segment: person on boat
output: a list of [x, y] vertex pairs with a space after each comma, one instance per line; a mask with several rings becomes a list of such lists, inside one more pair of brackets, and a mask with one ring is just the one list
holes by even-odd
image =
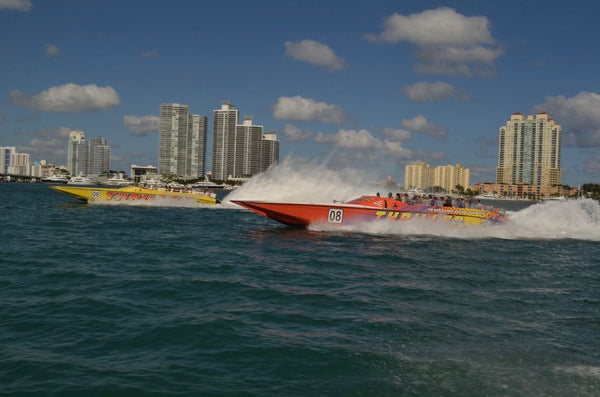
[[380, 197], [380, 193], [378, 191], [376, 194], [376, 197]]
[[402, 199], [401, 195], [399, 194], [401, 193], [396, 193], [395, 200], [401, 201]]
[[474, 208], [481, 209], [483, 209], [483, 205], [481, 203], [479, 199], [478, 199], [475, 205], [474, 204]]
[[393, 199], [393, 195], [392, 192], [389, 192], [388, 194], [388, 198], [391, 199]]
[[453, 203], [452, 205], [452, 198], [450, 196], [446, 196], [446, 198], [443, 205], [445, 207], [452, 207]]

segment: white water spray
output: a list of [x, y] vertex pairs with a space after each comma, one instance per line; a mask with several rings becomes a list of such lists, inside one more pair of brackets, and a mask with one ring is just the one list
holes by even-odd
[[279, 164], [256, 176], [247, 182], [224, 198], [223, 202], [227, 203], [231, 200], [262, 200], [269, 201], [292, 202], [329, 203], [335, 201], [347, 201], [366, 194], [373, 195], [377, 192], [378, 186], [374, 183], [376, 179], [363, 170], [353, 169], [347, 169], [340, 171], [334, 171], [328, 168], [326, 164], [307, 163], [288, 157]]

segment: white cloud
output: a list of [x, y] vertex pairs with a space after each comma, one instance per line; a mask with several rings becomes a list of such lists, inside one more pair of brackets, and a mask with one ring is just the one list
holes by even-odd
[[293, 125], [288, 123], [282, 127], [281, 132], [287, 141], [293, 141], [297, 142], [309, 140], [313, 133], [312, 131], [304, 131], [297, 127]]
[[0, 10], [6, 9], [10, 9], [14, 10], [27, 12], [31, 10], [32, 9], [32, 5], [30, 0], [0, 0]]
[[396, 129], [388, 127], [386, 127], [381, 130], [382, 134], [386, 136], [395, 142], [408, 140], [412, 138], [410, 132], [404, 129]]
[[286, 48], [286, 55], [294, 59], [307, 62], [311, 64], [333, 70], [342, 70], [346, 68], [346, 61], [342, 58], [336, 55], [334, 51], [327, 45], [311, 40], [303, 40], [295, 42], [287, 41], [284, 43]]
[[81, 112], [108, 109], [121, 103], [117, 92], [110, 86], [104, 87], [100, 87], [94, 84], [82, 86], [70, 83], [64, 85], [52, 87], [39, 94], [32, 96], [28, 96], [17, 90], [10, 91], [9, 96], [9, 104], [11, 105], [53, 112]]
[[62, 126], [61, 127], [51, 130], [44, 128], [32, 131], [30, 135], [34, 138], [26, 144], [18, 147], [18, 151], [29, 153], [32, 159], [44, 159], [55, 164], [65, 164], [67, 157], [67, 144], [70, 132], [74, 129]]
[[129, 130], [135, 135], [141, 136], [145, 136], [152, 132], [158, 131], [159, 127], [159, 117], [154, 115], [139, 116], [129, 115], [123, 115], [123, 121], [124, 127]]
[[[336, 134], [328, 134], [320, 132], [315, 137], [315, 142], [329, 145], [336, 148], [352, 150], [355, 151], [355, 158], [376, 160], [386, 155], [405, 160], [413, 157], [413, 152], [409, 149], [403, 147], [402, 142], [392, 139], [386, 139], [383, 141], [372, 135], [369, 131], [362, 129], [357, 131], [351, 130], [340, 129]], [[404, 130], [393, 130], [397, 133]], [[407, 137], [403, 134], [399, 134], [404, 138]], [[405, 131], [408, 135], [408, 131]]]
[[158, 51], [156, 50], [149, 50], [151, 51], [147, 51], [140, 54], [140, 57], [145, 59], [155, 57], [159, 56], [158, 55]]
[[444, 139], [446, 138], [447, 128], [443, 126], [436, 125], [428, 122], [428, 121], [423, 115], [419, 115], [412, 119], [403, 119], [402, 124], [404, 127], [416, 132], [422, 133], [435, 138]]
[[409, 149], [404, 148], [401, 142], [389, 140], [386, 139], [384, 142], [386, 152], [400, 159], [411, 159], [413, 156], [413, 152]]
[[534, 111], [539, 112], [545, 111], [554, 119], [556, 123], [561, 125], [565, 144], [582, 147], [596, 147], [600, 146], [600, 95], [592, 92], [582, 92], [572, 97], [568, 98], [562, 95], [551, 97], [546, 97], [545, 102], [534, 107]]
[[59, 47], [54, 45], [55, 44], [48, 43], [46, 44], [45, 45], [45, 54], [47, 58], [48, 58], [59, 55], [60, 54], [60, 50]]
[[494, 61], [505, 52], [496, 46], [496, 40], [492, 37], [488, 19], [483, 16], [467, 17], [448, 7], [443, 7], [408, 15], [394, 14], [387, 18], [384, 24], [384, 30], [378, 35], [369, 34], [365, 37], [369, 40], [393, 43], [408, 42], [415, 45], [420, 49], [415, 53], [420, 62], [416, 68], [416, 72], [435, 74], [464, 75], [474, 75], [491, 76]]
[[369, 131], [362, 129], [358, 131], [340, 129], [335, 135], [319, 132], [315, 138], [315, 142], [328, 144], [335, 147], [349, 149], [358, 150], [379, 149], [383, 149], [383, 145], [381, 141], [373, 136]]
[[326, 123], [340, 124], [346, 121], [347, 117], [345, 113], [340, 107], [322, 102], [318, 102], [310, 98], [304, 98], [300, 96], [292, 97], [280, 97], [274, 106], [273, 117], [279, 120], [308, 121], [320, 121]]
[[403, 90], [408, 99], [414, 102], [418, 102], [435, 101], [452, 98], [464, 101], [470, 100], [467, 94], [462, 90], [455, 89], [452, 85], [444, 82], [439, 81], [434, 83], [423, 82], [419, 82], [412, 85], [404, 85]]

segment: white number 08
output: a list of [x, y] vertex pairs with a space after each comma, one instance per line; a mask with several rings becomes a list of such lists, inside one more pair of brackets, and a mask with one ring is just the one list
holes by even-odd
[[343, 209], [329, 209], [328, 218], [328, 222], [331, 223], [342, 223], [343, 221]]

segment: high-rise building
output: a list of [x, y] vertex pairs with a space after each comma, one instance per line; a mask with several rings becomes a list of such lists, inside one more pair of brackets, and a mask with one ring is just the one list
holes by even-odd
[[11, 160], [13, 156], [16, 152], [16, 147], [0, 147], [0, 174], [5, 174], [9, 173], [9, 168], [11, 165]]
[[279, 145], [276, 134], [263, 134], [263, 126], [253, 125], [252, 116], [245, 116], [243, 123], [238, 124], [239, 112], [229, 101], [223, 101], [220, 109], [213, 111], [213, 137], [212, 180], [227, 180], [231, 178], [247, 178], [266, 170], [270, 165], [279, 162]]
[[236, 126], [236, 134], [234, 152], [233, 177], [249, 177], [261, 172], [262, 147], [263, 127], [252, 124], [252, 116], [245, 116], [242, 124]]
[[158, 172], [162, 175], [175, 175], [184, 177], [195, 178], [203, 177], [205, 172], [207, 116], [193, 115], [189, 113], [189, 106], [176, 103], [160, 104], [159, 147]]
[[461, 186], [466, 190], [470, 185], [470, 169], [465, 168], [460, 164], [456, 164], [455, 166], [449, 165], [436, 167], [434, 171], [434, 186], [440, 186], [448, 192], [456, 190], [456, 186]]
[[92, 138], [86, 142], [84, 131], [75, 130], [70, 132], [67, 154], [67, 169], [72, 176], [76, 176], [81, 175], [85, 176], [92, 175], [99, 175], [110, 170], [110, 146], [109, 141], [105, 138], [100, 137]]
[[466, 189], [470, 186], [470, 170], [464, 167], [460, 164], [454, 165], [440, 166], [433, 168], [423, 162], [405, 166], [405, 189], [426, 189], [436, 187], [441, 187], [444, 191], [449, 192], [456, 190], [456, 186], [459, 185]]
[[82, 175], [87, 176], [89, 172], [89, 146], [85, 138], [84, 132], [79, 130], [70, 131], [67, 154], [67, 169], [72, 176]]
[[270, 166], [279, 162], [279, 142], [275, 133], [270, 133], [263, 134], [262, 143], [262, 148], [261, 167], [260, 171], [263, 172], [267, 170]]
[[107, 138], [97, 137], [95, 138], [91, 138], [89, 142], [89, 152], [88, 159], [89, 157], [88, 175], [99, 175], [110, 170], [110, 146]]
[[212, 160], [212, 179], [217, 180], [227, 180], [234, 172], [234, 162], [236, 130], [238, 122], [238, 111], [229, 101], [223, 101], [220, 109], [213, 111], [213, 137]]
[[552, 118], [544, 111], [534, 116], [530, 115], [526, 117], [520, 113], [513, 113], [505, 126], [500, 127], [499, 138], [498, 166], [496, 173], [496, 182], [502, 184], [515, 184], [522, 183], [540, 186], [561, 185], [562, 173], [560, 166], [561, 146], [561, 126], [556, 124]]
[[16, 153], [16, 147], [0, 147], [0, 174], [23, 175], [31, 175], [31, 171], [33, 166], [30, 162], [30, 155], [27, 153]]
[[424, 189], [435, 186], [434, 183], [434, 170], [426, 163], [423, 162], [418, 164], [406, 165], [405, 168], [405, 190], [416, 189]]

